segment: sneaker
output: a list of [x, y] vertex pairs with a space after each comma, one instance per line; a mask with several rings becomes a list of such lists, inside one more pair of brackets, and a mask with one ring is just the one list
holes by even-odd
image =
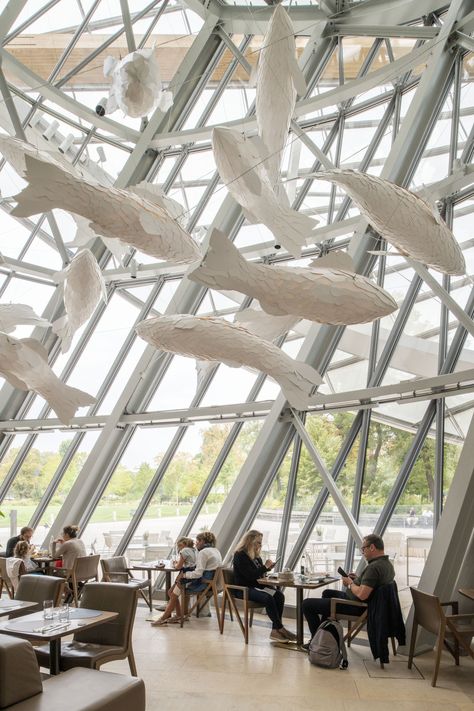
[[283, 627], [281, 630], [281, 634], [283, 634], [289, 642], [290, 641], [295, 642], [297, 639], [296, 635], [285, 628]]
[[276, 629], [273, 629], [270, 635], [270, 639], [273, 641], [276, 641], [284, 643], [288, 643], [290, 641], [289, 640], [283, 633]]

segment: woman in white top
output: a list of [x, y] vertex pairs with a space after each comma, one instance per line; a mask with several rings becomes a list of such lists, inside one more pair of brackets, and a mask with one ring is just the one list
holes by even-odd
[[[194, 547], [194, 542], [191, 538], [183, 537], [176, 541], [177, 549], [179, 553], [179, 558], [174, 564], [174, 568], [181, 571], [177, 577], [174, 586], [168, 590], [169, 602], [162, 615], [159, 619], [152, 621], [152, 626], [159, 626], [180, 620], [181, 613], [179, 601], [179, 591], [177, 596], [174, 591], [177, 584], [184, 574], [195, 568], [197, 553]], [[177, 610], [177, 615], [172, 616], [173, 611]]]
[[63, 564], [63, 568], [70, 570], [72, 568], [77, 557], [87, 556], [87, 552], [83, 541], [77, 537], [79, 527], [74, 525], [69, 525], [64, 527], [62, 536], [56, 540], [57, 545], [56, 550], [56, 554], [62, 556]]

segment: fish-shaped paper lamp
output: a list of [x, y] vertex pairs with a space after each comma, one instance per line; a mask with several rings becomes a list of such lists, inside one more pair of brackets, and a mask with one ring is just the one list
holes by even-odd
[[33, 339], [18, 339], [0, 332], [0, 374], [14, 387], [25, 391], [30, 390], [35, 392], [45, 399], [63, 424], [68, 425], [79, 407], [95, 403], [95, 398], [89, 394], [76, 388], [66, 385], [54, 374], [47, 361], [47, 352], [39, 342]]
[[274, 10], [265, 35], [259, 55], [257, 72], [256, 95], [256, 113], [258, 132], [265, 146], [268, 157], [265, 163], [270, 181], [277, 194], [287, 197], [279, 181], [279, 174], [282, 156], [295, 106], [297, 94], [302, 95], [306, 94], [306, 82], [296, 60], [296, 48], [293, 27], [290, 18], [282, 5], [277, 5]]
[[317, 224], [317, 220], [291, 209], [284, 200], [279, 199], [271, 184], [264, 166], [266, 150], [262, 142], [258, 137], [248, 138], [233, 129], [218, 127], [213, 130], [212, 142], [216, 165], [223, 182], [236, 201], [242, 206], [244, 215], [251, 224], [262, 223], [272, 232], [278, 245], [282, 245], [295, 257], [300, 256], [302, 246], [306, 244]]
[[465, 273], [465, 260], [461, 249], [452, 232], [437, 211], [416, 194], [385, 179], [349, 169], [336, 169], [314, 174], [315, 179], [330, 181], [343, 188], [356, 204], [362, 213], [381, 236], [398, 249], [401, 254], [408, 256], [440, 272], [451, 275], [461, 275]]
[[64, 302], [66, 315], [53, 322], [53, 331], [61, 340], [61, 350], [66, 353], [69, 349], [75, 332], [87, 321], [94, 311], [101, 297], [106, 301], [106, 289], [101, 270], [94, 256], [90, 250], [84, 249], [77, 253], [67, 268], [55, 275], [59, 283], [64, 281]]
[[[274, 316], [292, 315], [320, 323], [336, 325], [345, 325], [369, 322], [387, 315], [397, 309], [397, 304], [390, 294], [364, 276], [354, 273], [349, 255], [345, 253], [329, 254], [327, 259], [332, 266], [326, 266], [326, 258], [315, 260], [309, 268], [265, 265], [246, 261], [228, 238], [221, 231], [213, 230], [208, 249], [199, 266], [191, 268], [187, 275], [189, 279], [214, 289], [236, 290], [258, 300], [263, 310]], [[342, 266], [337, 268], [338, 259]]]
[[200, 317], [183, 314], [168, 316], [162, 316], [143, 321], [136, 327], [138, 335], [157, 349], [203, 360], [219, 361], [231, 367], [245, 366], [262, 371], [277, 381], [290, 404], [295, 408], [303, 410], [307, 408], [310, 395], [314, 387], [322, 382], [321, 377], [314, 368], [303, 362], [293, 359], [273, 344], [260, 338], [239, 326], [217, 317]]
[[128, 116], [135, 118], [143, 117], [158, 107], [164, 112], [172, 105], [173, 99], [172, 93], [163, 89], [160, 72], [154, 49], [138, 49], [129, 54], [119, 61], [110, 56], [105, 59], [104, 66], [104, 75], [111, 78], [111, 85], [109, 93], [103, 112], [99, 111], [100, 115], [113, 113], [119, 108]]
[[36, 314], [31, 306], [24, 304], [0, 304], [0, 332], [9, 333], [13, 332], [18, 325], [32, 325], [45, 328], [51, 326], [50, 322], [45, 319], [40, 317]]
[[200, 247], [195, 241], [164, 208], [127, 190], [102, 186], [64, 168], [47, 154], [16, 138], [0, 136], [0, 151], [22, 177], [28, 182], [28, 186], [13, 198], [19, 203], [11, 210], [12, 215], [23, 217], [58, 208], [80, 215], [88, 219], [90, 227], [100, 236], [118, 239], [155, 258], [177, 263], [190, 263], [201, 257]]
[[110, 250], [114, 257], [120, 264], [129, 250], [129, 246], [116, 238], [108, 238], [98, 234], [98, 233], [90, 228], [88, 219], [78, 215], [72, 214], [77, 227], [75, 235], [73, 240], [67, 243], [67, 246], [76, 247], [85, 247], [99, 237], [107, 248]]

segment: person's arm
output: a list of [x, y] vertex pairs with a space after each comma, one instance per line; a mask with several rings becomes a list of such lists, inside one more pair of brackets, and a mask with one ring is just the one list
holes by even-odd
[[372, 593], [374, 588], [364, 584], [359, 584], [349, 577], [344, 577], [346, 578], [342, 578], [343, 583], [358, 600], [363, 601], [368, 599]]
[[174, 567], [177, 571], [178, 570], [182, 569], [185, 565], [185, 561], [182, 555], [183, 554], [180, 554], [178, 560], [174, 563]]
[[195, 569], [190, 571], [186, 572], [182, 579], [186, 580], [195, 579], [201, 578], [204, 572], [207, 560], [207, 555], [206, 551], [209, 549], [202, 549], [204, 550], [198, 551]]

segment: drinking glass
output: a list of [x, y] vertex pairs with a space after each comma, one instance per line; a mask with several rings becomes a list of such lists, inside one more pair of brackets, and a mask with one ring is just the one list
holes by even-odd
[[45, 600], [43, 603], [43, 616], [45, 620], [52, 620], [54, 616], [54, 609], [53, 604], [54, 606], [53, 600]]
[[63, 603], [63, 605], [59, 608], [58, 619], [61, 621], [69, 621], [70, 614], [69, 609], [69, 603]]

